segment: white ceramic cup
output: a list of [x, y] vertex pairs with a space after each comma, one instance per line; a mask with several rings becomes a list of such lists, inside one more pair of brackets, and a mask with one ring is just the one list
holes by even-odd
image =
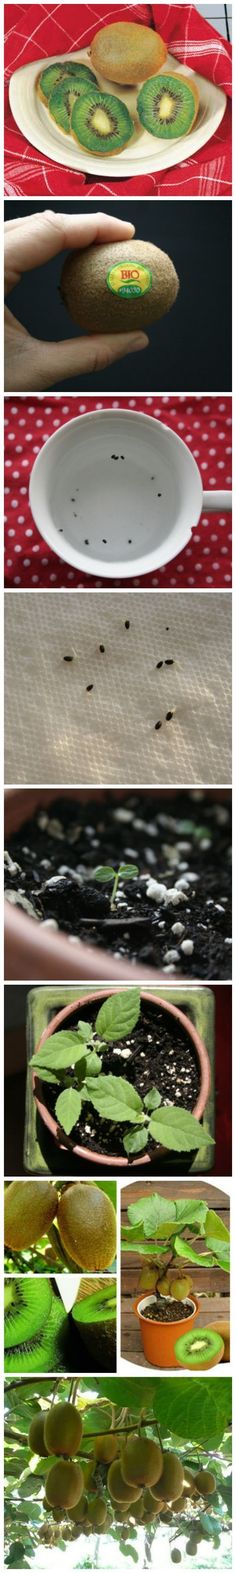
[[199, 469], [188, 447], [172, 430], [150, 416], [134, 411], [117, 409], [88, 413], [65, 424], [47, 441], [37, 457], [31, 474], [29, 495], [33, 518], [45, 542], [64, 560], [76, 569], [101, 578], [125, 579], [147, 574], [171, 561], [187, 544], [204, 508], [213, 511], [231, 509], [232, 492], [203, 492]]

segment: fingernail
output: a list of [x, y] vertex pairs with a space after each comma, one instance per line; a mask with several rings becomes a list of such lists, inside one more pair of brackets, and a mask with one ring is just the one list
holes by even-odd
[[141, 332], [136, 335], [131, 336], [127, 348], [130, 352], [140, 351], [144, 349], [149, 345], [149, 341], [148, 336], [144, 333]]

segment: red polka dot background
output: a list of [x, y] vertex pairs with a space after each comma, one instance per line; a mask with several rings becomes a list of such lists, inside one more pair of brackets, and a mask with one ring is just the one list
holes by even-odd
[[[73, 418], [87, 412], [111, 408], [136, 409], [166, 423], [189, 447], [199, 467], [204, 489], [230, 490], [232, 479], [232, 409], [230, 397], [198, 398], [191, 396], [96, 398], [79, 396], [30, 396], [25, 398], [10, 395], [5, 401], [5, 586], [13, 588], [102, 588], [104, 581], [70, 568], [44, 544], [33, 520], [29, 503], [29, 481], [35, 459], [45, 441], [61, 426]], [[222, 514], [203, 511], [190, 543], [171, 563], [151, 574], [121, 582], [130, 588], [143, 587], [227, 589], [231, 587], [232, 553], [231, 512]], [[119, 587], [119, 580], [111, 580], [105, 585]]]

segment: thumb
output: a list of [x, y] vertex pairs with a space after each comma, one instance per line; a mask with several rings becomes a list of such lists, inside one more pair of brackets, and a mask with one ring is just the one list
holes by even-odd
[[149, 343], [147, 335], [141, 332], [100, 335], [94, 335], [57, 342], [41, 344], [42, 358], [42, 387], [49, 386], [63, 378], [80, 376], [97, 372], [128, 354], [142, 351]]

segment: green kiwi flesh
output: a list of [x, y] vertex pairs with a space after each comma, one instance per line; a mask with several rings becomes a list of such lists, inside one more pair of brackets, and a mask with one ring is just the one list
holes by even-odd
[[168, 140], [188, 134], [196, 117], [198, 102], [198, 94], [193, 89], [190, 81], [171, 74], [159, 74], [144, 83], [138, 96], [137, 105], [139, 117], [142, 125], [148, 132], [156, 137]]
[[104, 1323], [115, 1320], [116, 1314], [114, 1299], [114, 1288], [111, 1282], [110, 1299], [106, 1299], [103, 1290], [98, 1291], [91, 1295], [87, 1296], [76, 1303], [72, 1309], [72, 1317], [75, 1322], [82, 1323]]
[[48, 100], [56, 84], [61, 80], [63, 76], [67, 75], [79, 77], [87, 84], [95, 82], [94, 73], [83, 63], [66, 61], [57, 62], [47, 67], [40, 73], [38, 85], [44, 98]]
[[7, 1348], [5, 1355], [5, 1373], [24, 1374], [55, 1371], [62, 1372], [68, 1368], [65, 1363], [63, 1346], [64, 1332], [67, 1328], [67, 1319], [60, 1301], [53, 1298], [50, 1312], [47, 1320], [36, 1334], [32, 1334], [30, 1319], [24, 1339], [21, 1335], [14, 1334], [15, 1340], [11, 1348]]
[[25, 1280], [21, 1278], [9, 1278], [5, 1283], [4, 1297], [5, 1317], [5, 1348], [11, 1348], [13, 1344], [39, 1332], [49, 1316], [52, 1302], [52, 1289], [48, 1280]]
[[223, 1356], [224, 1346], [223, 1340], [220, 1335], [206, 1328], [187, 1333], [179, 1337], [175, 1345], [175, 1353], [178, 1363], [193, 1369], [204, 1368], [215, 1362], [218, 1355], [219, 1359]]
[[71, 129], [77, 141], [84, 147], [96, 154], [104, 156], [119, 152], [130, 140], [134, 130], [133, 122], [125, 104], [114, 96], [93, 89], [81, 99], [76, 101], [72, 110], [71, 123]]
[[48, 106], [51, 116], [61, 128], [64, 132], [69, 133], [71, 129], [71, 115], [74, 103], [85, 95], [88, 91], [88, 85], [86, 81], [79, 76], [70, 74], [62, 77], [55, 85], [50, 95]]

